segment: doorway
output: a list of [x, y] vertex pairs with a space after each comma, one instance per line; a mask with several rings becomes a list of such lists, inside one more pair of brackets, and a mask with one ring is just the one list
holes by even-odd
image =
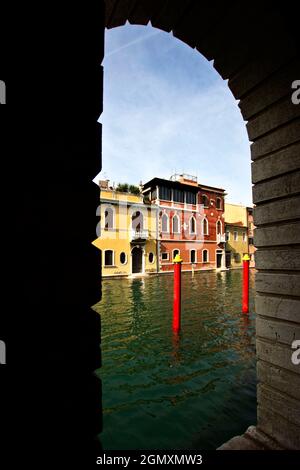
[[227, 252], [226, 253], [226, 268], [230, 268], [231, 266], [231, 252], [229, 251]]
[[222, 251], [217, 251], [216, 254], [216, 266], [217, 268], [221, 268], [222, 266]]
[[133, 274], [142, 273], [143, 271], [143, 252], [142, 248], [138, 247], [134, 247], [132, 250], [132, 272]]

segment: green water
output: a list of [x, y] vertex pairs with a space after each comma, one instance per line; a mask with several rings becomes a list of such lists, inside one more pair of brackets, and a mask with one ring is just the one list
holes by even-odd
[[241, 314], [241, 292], [242, 270], [237, 271], [197, 273], [193, 279], [190, 274], [184, 274], [182, 281], [182, 331], [179, 338], [174, 337], [172, 331], [172, 296], [173, 280], [172, 275], [161, 275], [143, 279], [105, 280], [102, 285], [103, 292], [102, 300], [96, 307], [102, 318], [102, 367], [97, 373], [102, 377], [103, 391], [103, 431], [99, 438], [105, 450], [145, 449], [214, 449], [232, 436], [244, 432], [249, 425], [256, 423], [256, 397], [254, 301], [254, 273], [251, 273], [250, 306], [252, 311], [249, 316]]

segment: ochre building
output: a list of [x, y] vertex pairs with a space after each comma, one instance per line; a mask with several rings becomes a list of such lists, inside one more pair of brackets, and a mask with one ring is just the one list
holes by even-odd
[[247, 208], [241, 205], [225, 203], [225, 218], [226, 240], [226, 268], [240, 268], [244, 265], [242, 259], [245, 254], [248, 254], [248, 217]]
[[100, 221], [98, 227], [98, 237], [94, 243], [102, 252], [102, 277], [115, 277], [120, 276], [143, 275], [157, 273], [158, 269], [157, 238], [157, 208], [155, 205], [145, 204], [143, 196], [115, 190], [113, 187], [109, 187], [108, 182], [100, 182], [100, 211], [99, 209]]

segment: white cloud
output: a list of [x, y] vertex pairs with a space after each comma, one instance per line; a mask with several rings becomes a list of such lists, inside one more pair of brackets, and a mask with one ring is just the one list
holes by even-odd
[[251, 204], [250, 161], [250, 152], [246, 129], [238, 107], [227, 85], [213, 69], [211, 64], [198, 53], [166, 33], [161, 32], [153, 34], [150, 28], [136, 27], [130, 26], [109, 30], [106, 37], [107, 59], [105, 63], [104, 112], [100, 119], [103, 124], [103, 171], [112, 182], [128, 182], [136, 184], [156, 176], [168, 178], [174, 171], [183, 171], [197, 175], [200, 182], [225, 188], [231, 201]]

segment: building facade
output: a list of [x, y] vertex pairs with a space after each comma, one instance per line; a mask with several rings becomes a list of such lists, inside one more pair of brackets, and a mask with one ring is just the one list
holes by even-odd
[[248, 241], [248, 215], [247, 208], [241, 205], [225, 203], [225, 219], [226, 241], [226, 268], [240, 268], [244, 265], [242, 259], [245, 254], [249, 254]]
[[242, 226], [242, 225], [226, 223], [226, 268], [241, 268], [243, 265], [243, 256], [248, 253], [247, 232], [247, 227]]
[[119, 277], [135, 275], [144, 275], [156, 273], [158, 269], [157, 238], [157, 208], [155, 205], [145, 204], [143, 196], [115, 190], [114, 188], [109, 187], [107, 182], [100, 182], [100, 211], [99, 209], [100, 220], [97, 232], [98, 237], [93, 244], [101, 250], [102, 256], [102, 277]]
[[225, 193], [223, 189], [199, 185], [195, 176], [183, 175], [174, 175], [169, 179], [154, 178], [143, 185], [143, 193], [146, 200], [158, 207], [158, 240], [159, 272], [168, 272], [173, 271], [173, 259], [178, 253], [182, 260], [182, 271], [196, 271], [208, 269], [225, 269], [225, 239], [224, 210], [224, 197]]

